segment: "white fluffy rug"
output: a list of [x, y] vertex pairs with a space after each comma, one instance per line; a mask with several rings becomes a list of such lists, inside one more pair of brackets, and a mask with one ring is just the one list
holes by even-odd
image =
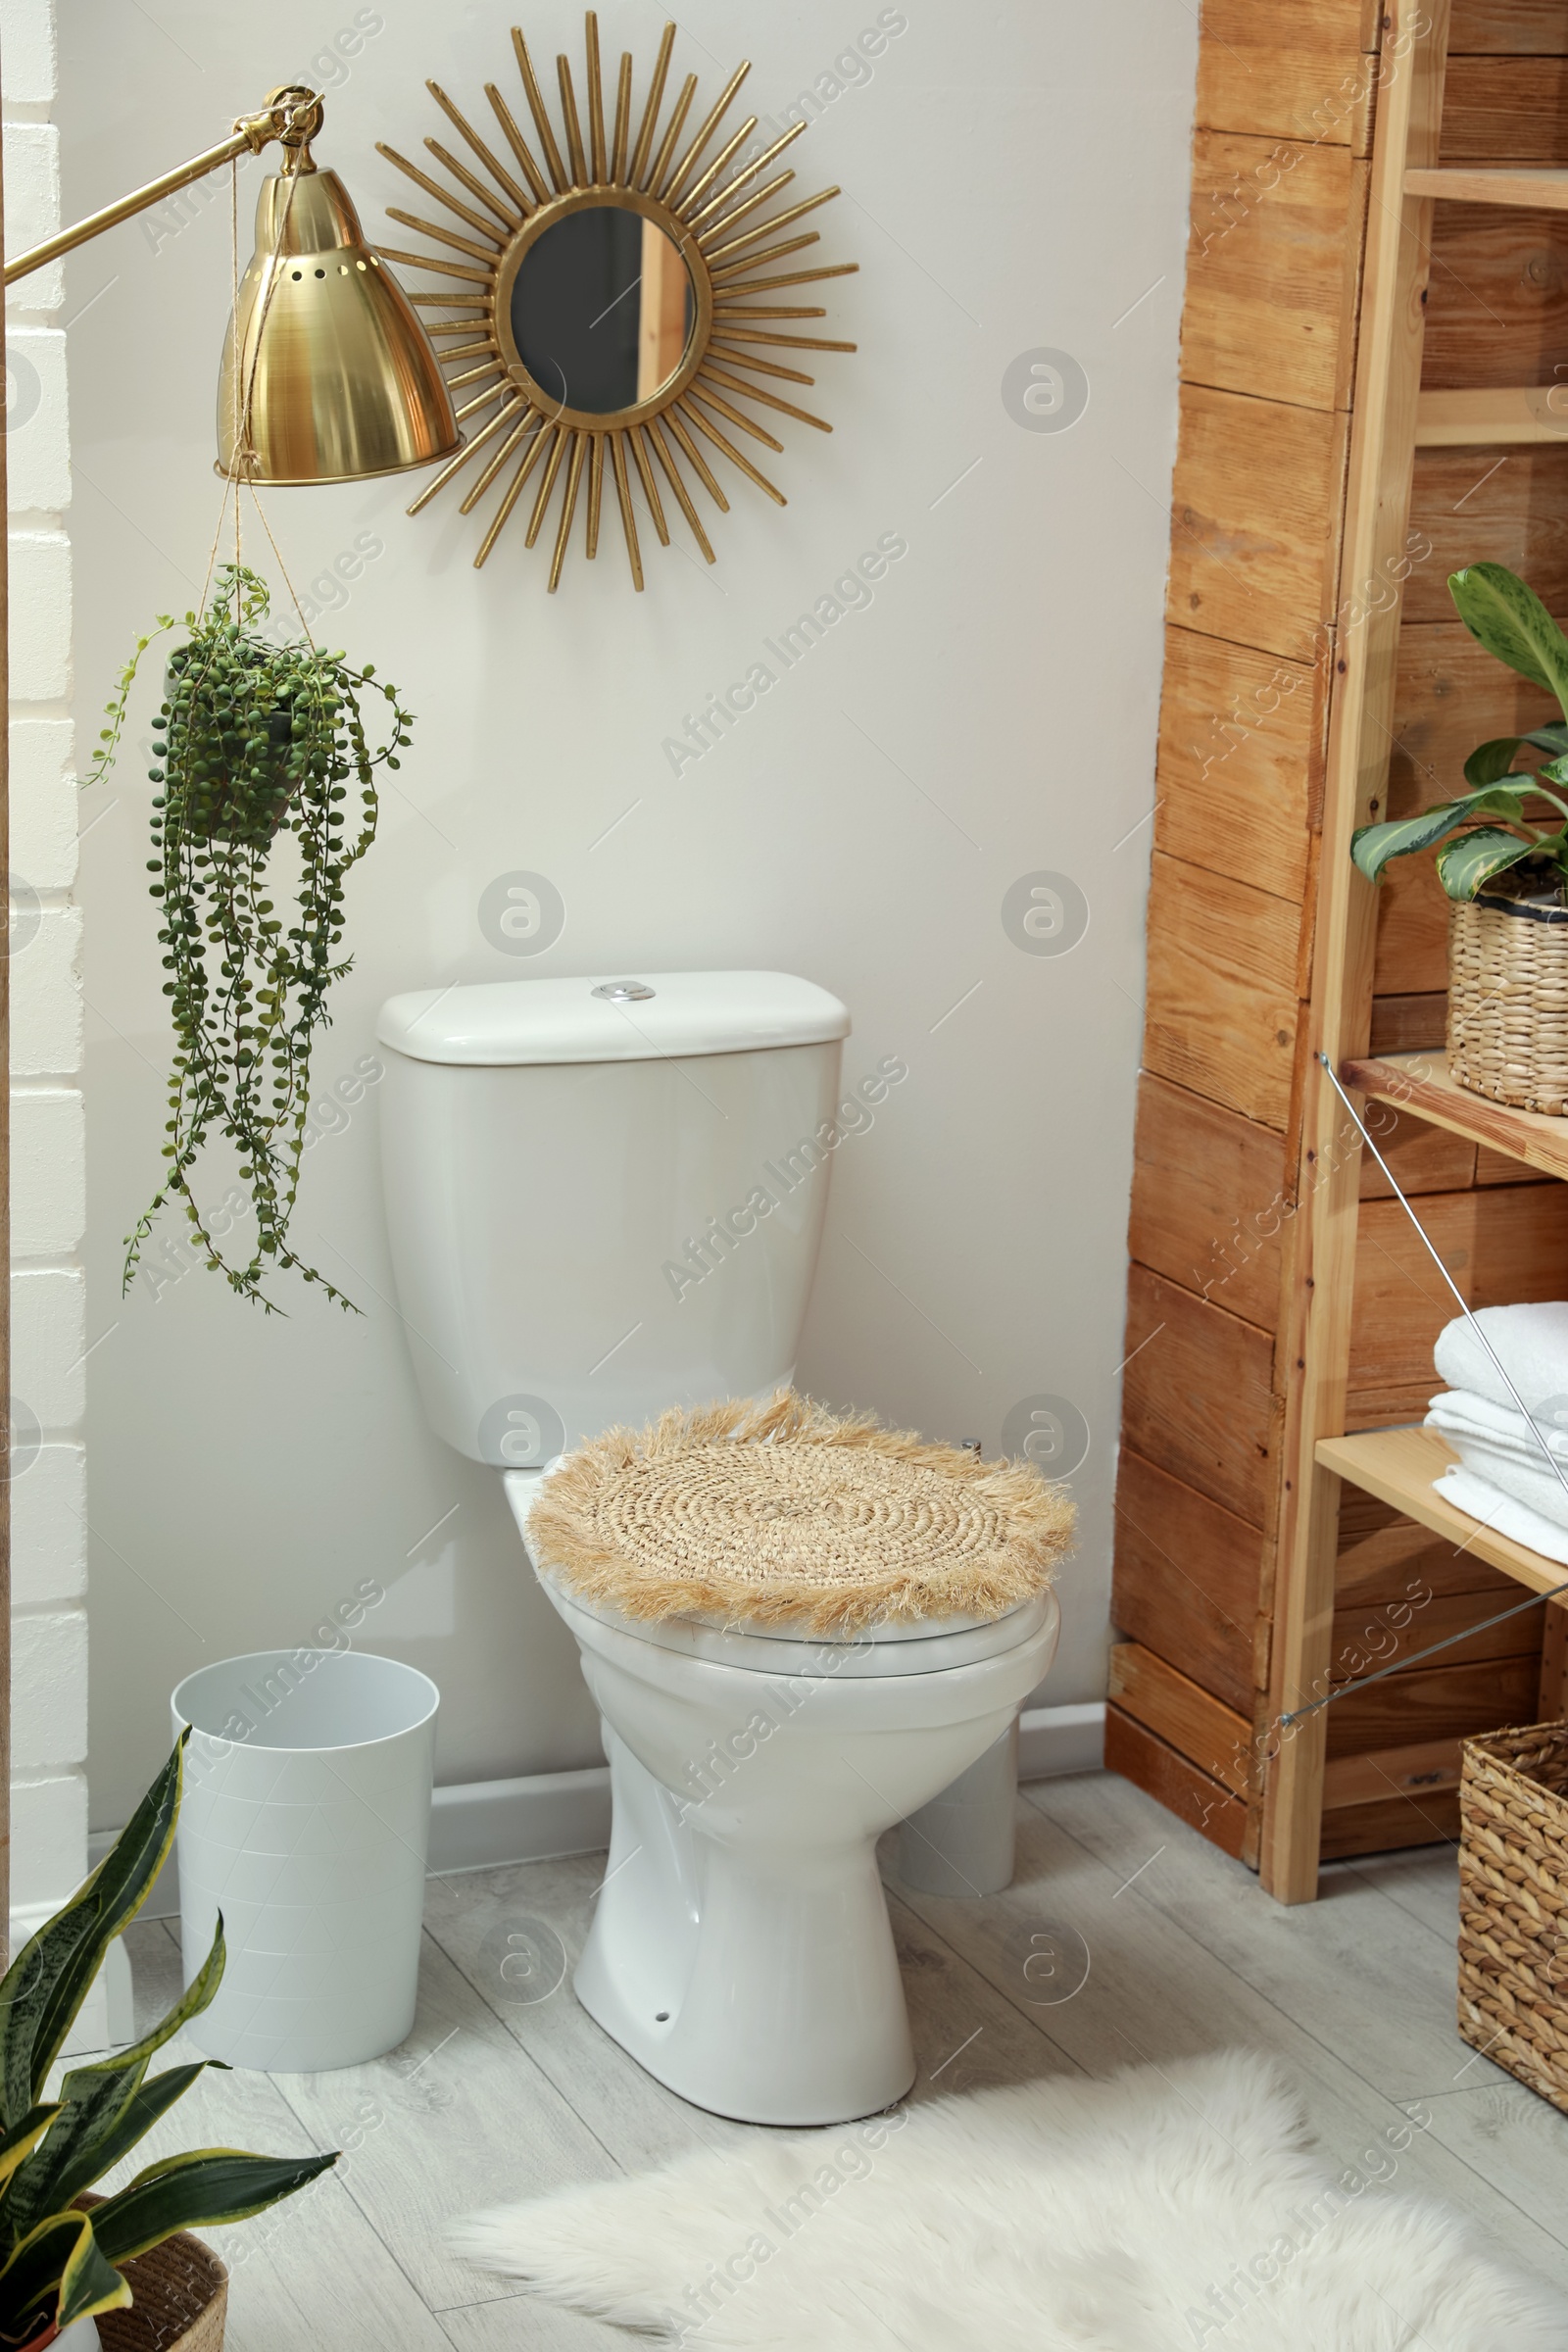
[[473, 2218], [455, 2236], [459, 2251], [576, 2310], [698, 2347], [788, 2347], [798, 2352], [1568, 2352], [1565, 2301], [1494, 2260], [1477, 2225], [1399, 2187], [1420, 2124], [1394, 2123], [1329, 2157], [1312, 2146], [1299, 2098], [1271, 2061], [1236, 2052], [1127, 2073], [1108, 2082], [1050, 2082], [971, 2095], [824, 2132], [764, 2138], [725, 2154], [705, 2154], [640, 2180], [594, 2186]]

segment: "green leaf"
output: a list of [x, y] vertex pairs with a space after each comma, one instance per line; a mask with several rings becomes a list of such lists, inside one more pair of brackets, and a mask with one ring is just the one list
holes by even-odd
[[296, 2192], [337, 2162], [337, 2151], [309, 2157], [271, 2158], [226, 2148], [193, 2150], [144, 2169], [128, 2186], [93, 2209], [93, 2226], [98, 2241], [112, 2262], [124, 2263], [180, 2230], [212, 2227], [251, 2217]]
[[76, 2160], [63, 2168], [56, 2200], [61, 2204], [72, 2202], [127, 2156], [156, 2122], [173, 2106], [208, 2066], [222, 2063], [203, 2059], [172, 2068], [138, 2086], [100, 2135], [76, 2149]]
[[133, 2292], [97, 2242], [94, 2222], [86, 2213], [68, 2212], [50, 2215], [17, 2244], [0, 2272], [0, 2341], [23, 2345], [48, 2317], [62, 2328], [75, 2319], [99, 2311], [129, 2306]]
[[0, 2193], [60, 2111], [57, 2104], [42, 2104], [33, 2108], [0, 2137]]
[[1568, 718], [1568, 641], [1532, 588], [1505, 565], [1480, 562], [1451, 574], [1448, 584], [1454, 605], [1467, 628], [1490, 653], [1525, 677], [1552, 693]]
[[1370, 881], [1378, 881], [1386, 864], [1396, 857], [1412, 854], [1432, 847], [1471, 817], [1477, 794], [1472, 793], [1457, 801], [1434, 808], [1413, 817], [1383, 822], [1354, 830], [1350, 847], [1353, 862]]
[[1537, 844], [1494, 827], [1481, 827], [1445, 846], [1436, 860], [1440, 880], [1448, 897], [1456, 901], [1471, 901], [1485, 882], [1535, 853]]
[[109, 1943], [133, 1917], [171, 1848], [179, 1802], [186, 1731], [112, 1850], [68, 1904], [25, 1944], [0, 1984], [0, 2125], [10, 2125], [33, 2105], [94, 1980]]
[[[1568, 808], [1548, 786], [1568, 784], [1568, 725], [1545, 728], [1524, 737], [1493, 740], [1480, 746], [1465, 763], [1465, 775], [1472, 784], [1483, 789], [1494, 784], [1507, 785], [1522, 802], [1534, 789], [1568, 816]], [[1557, 755], [1533, 774], [1525, 770], [1512, 775], [1503, 772], [1511, 763], [1513, 755], [1526, 747], [1550, 751]], [[1499, 804], [1494, 801], [1477, 800], [1474, 812], [1499, 812]], [[1500, 812], [1517, 815], [1517, 810], [1510, 808]]]
[[213, 1942], [206, 1960], [177, 2002], [142, 2040], [116, 2052], [113, 2059], [103, 2062], [105, 2069], [124, 2069], [139, 2060], [146, 2062], [192, 2019], [208, 2008], [220, 1987], [224, 1972], [226, 1961], [222, 1914], [219, 1912]]
[[1478, 747], [1465, 761], [1463, 772], [1466, 780], [1473, 788], [1485, 789], [1512, 771], [1515, 754], [1529, 741], [1524, 736], [1489, 740]]
[[[0, 2222], [15, 2233], [29, 2228], [42, 2216], [67, 2205], [121, 2161], [210, 2063], [208, 2059], [169, 2071], [148, 2083], [143, 2081], [152, 2055], [212, 2002], [225, 1966], [220, 1915], [211, 1952], [182, 1997], [147, 2037], [99, 2063], [71, 2070], [62, 2081], [59, 2108], [48, 2110], [48, 2135], [23, 2165], [5, 2197]], [[0, 2150], [0, 2182], [7, 2170]]]
[[78, 2242], [60, 2282], [56, 2319], [62, 2328], [77, 2320], [104, 2311], [130, 2306], [134, 2299], [130, 2285], [98, 2246], [90, 2216], [84, 2216], [88, 2223], [87, 2233]]
[[1551, 794], [1542, 794], [1538, 778], [1533, 774], [1509, 775], [1471, 796], [1469, 814], [1474, 817], [1490, 814], [1501, 815], [1517, 824], [1524, 822], [1521, 812], [1523, 804], [1533, 797], [1555, 799]]
[[72, 2071], [63, 2080], [58, 2113], [41, 2141], [17, 2170], [5, 2194], [3, 2220], [11, 2237], [25, 2233], [46, 2217], [63, 2209], [108, 2166], [95, 2161], [97, 2147], [114, 2139], [120, 2117], [139, 2091], [146, 2060], [123, 2070], [103, 2067]]

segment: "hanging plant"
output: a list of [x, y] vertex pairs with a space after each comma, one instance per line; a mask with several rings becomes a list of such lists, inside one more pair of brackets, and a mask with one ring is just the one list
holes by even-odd
[[[315, 1034], [330, 1024], [326, 994], [353, 959], [333, 960], [341, 939], [345, 874], [373, 841], [377, 814], [374, 767], [397, 767], [412, 722], [392, 686], [305, 641], [278, 644], [263, 633], [270, 605], [266, 582], [237, 563], [220, 567], [201, 612], [185, 614], [186, 641], [170, 654], [154, 750], [151, 894], [164, 913], [159, 936], [175, 1032], [163, 1183], [127, 1241], [126, 1288], [160, 1208], [178, 1199], [212, 1268], [238, 1292], [276, 1312], [261, 1286], [268, 1269], [292, 1268], [347, 1308], [353, 1303], [292, 1250], [287, 1235], [298, 1187]], [[194, 1165], [215, 1133], [236, 1145], [257, 1228], [248, 1263], [225, 1257], [191, 1191]], [[88, 782], [106, 776], [122, 736], [129, 693], [147, 646], [178, 624], [163, 614], [123, 670]], [[375, 693], [391, 710], [386, 742], [371, 750], [361, 717], [361, 699]]]

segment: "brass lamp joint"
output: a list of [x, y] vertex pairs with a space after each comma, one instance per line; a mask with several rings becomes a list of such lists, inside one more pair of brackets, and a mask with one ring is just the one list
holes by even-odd
[[318, 135], [325, 116], [321, 95], [305, 85], [282, 85], [270, 92], [266, 108], [254, 115], [234, 119], [234, 134], [244, 137], [252, 152], [258, 154], [274, 139], [284, 146], [284, 175], [315, 172], [309, 142]]

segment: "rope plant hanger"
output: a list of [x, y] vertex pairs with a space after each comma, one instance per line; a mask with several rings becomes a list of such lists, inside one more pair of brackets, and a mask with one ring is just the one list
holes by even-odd
[[569, 1454], [543, 1482], [528, 1517], [529, 1544], [541, 1567], [575, 1596], [643, 1620], [698, 1613], [752, 1623], [785, 1622], [824, 1634], [844, 1635], [875, 1623], [970, 1615], [992, 1620], [1048, 1589], [1073, 1536], [1074, 1506], [1066, 1488], [1048, 1484], [1031, 1463], [1008, 1461], [983, 1467], [972, 1453], [881, 1428], [870, 1415], [840, 1417], [787, 1390], [763, 1405], [728, 1401], [694, 1410], [673, 1409], [640, 1433], [614, 1428]]
[[[181, 625], [186, 638], [169, 655], [154, 745], [150, 873], [174, 1035], [162, 1184], [128, 1238], [123, 1283], [128, 1288], [160, 1209], [177, 1200], [212, 1270], [269, 1312], [279, 1311], [262, 1288], [267, 1273], [289, 1268], [348, 1309], [353, 1304], [288, 1242], [304, 1143], [314, 1039], [330, 1021], [326, 994], [353, 962], [340, 956], [345, 876], [374, 840], [378, 806], [373, 770], [397, 767], [413, 722], [395, 688], [315, 642], [259, 498], [251, 435], [256, 362], [239, 367], [238, 168], [231, 167], [233, 460], [227, 473], [201, 600], [182, 619], [162, 613], [123, 668], [87, 783], [104, 779], [118, 751], [140, 660], [155, 639]], [[192, 1188], [207, 1145], [220, 1138], [235, 1148], [256, 1222], [249, 1258], [220, 1244]], [[300, 636], [287, 638], [271, 616], [268, 582], [243, 561], [241, 488], [248, 492], [299, 621]], [[360, 711], [367, 695], [388, 704], [385, 739], [372, 750]], [[272, 261], [282, 252], [297, 174], [279, 211]], [[233, 560], [216, 560], [232, 503]], [[270, 303], [280, 272], [272, 268], [264, 301]]]

